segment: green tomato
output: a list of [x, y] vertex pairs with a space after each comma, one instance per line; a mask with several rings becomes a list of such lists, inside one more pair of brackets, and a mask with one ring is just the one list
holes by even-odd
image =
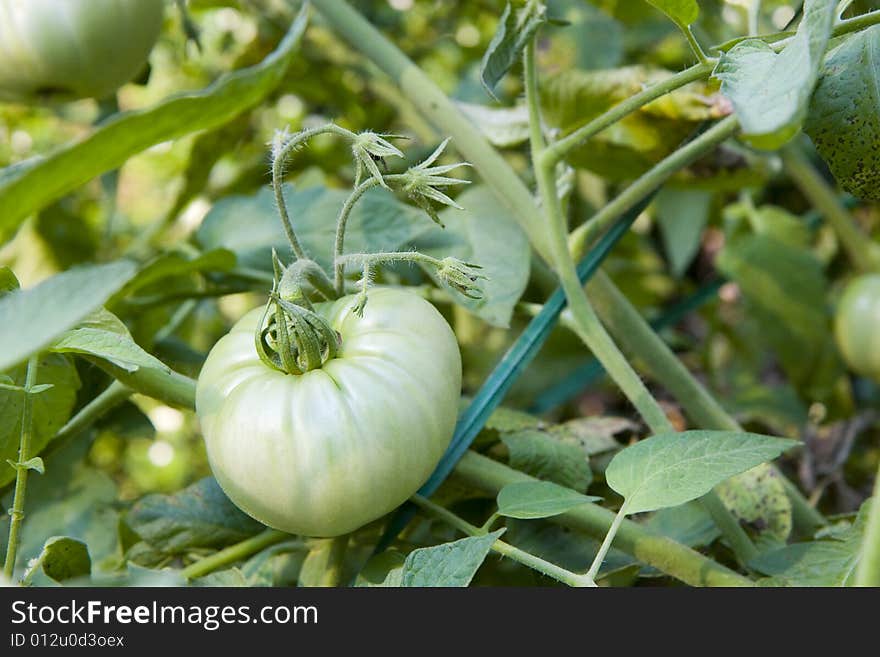
[[49, 98], [64, 100], [87, 97], [104, 98], [141, 71], [159, 35], [163, 20], [164, 0], [0, 0], [0, 99], [15, 101], [35, 102]]
[[353, 311], [358, 299], [351, 295], [330, 303], [317, 304], [315, 310], [341, 335], [341, 352], [318, 369], [292, 376], [266, 366], [256, 352], [254, 334], [265, 310], [257, 308], [245, 315], [211, 350], [197, 382], [196, 406], [213, 474], [230, 499], [245, 512], [267, 525], [290, 533], [326, 537], [346, 534], [398, 507], [426, 481], [450, 442], [456, 421], [461, 382], [461, 360], [455, 336], [441, 314], [426, 300], [408, 291], [381, 287], [371, 291], [362, 318]]
[[840, 300], [835, 319], [835, 335], [838, 346], [849, 368], [857, 373], [880, 381], [880, 274], [868, 274], [856, 278], [847, 285]]

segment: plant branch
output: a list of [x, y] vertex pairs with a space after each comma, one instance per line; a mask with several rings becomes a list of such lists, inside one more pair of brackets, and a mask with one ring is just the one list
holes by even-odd
[[13, 577], [17, 551], [20, 539], [20, 530], [23, 519], [28, 475], [31, 468], [26, 464], [29, 459], [30, 443], [32, 434], [33, 390], [36, 383], [37, 372], [39, 365], [38, 355], [34, 354], [28, 359], [26, 378], [23, 393], [20, 438], [18, 461], [16, 465], [16, 481], [14, 491], [13, 504], [10, 514], [11, 518], [4, 567], [4, 573], [7, 579], [11, 581]]
[[558, 198], [554, 165], [543, 159], [544, 140], [542, 132], [534, 55], [534, 40], [526, 46], [524, 57], [526, 99], [529, 113], [531, 150], [543, 209], [550, 236], [556, 271], [564, 291], [574, 323], [573, 329], [601, 363], [609, 374], [655, 433], [673, 431], [668, 418], [608, 335], [586, 297], [576, 272], [575, 264], [568, 249], [566, 223]]
[[[622, 520], [615, 539], [616, 548], [673, 577], [693, 586], [752, 586], [753, 582], [703, 555], [669, 538], [656, 534], [629, 520]], [[495, 497], [506, 484], [536, 480], [526, 474], [469, 450], [455, 467], [455, 475], [461, 481]], [[607, 535], [615, 517], [615, 513], [596, 504], [587, 503], [565, 513], [547, 520], [584, 533], [601, 541]]]
[[343, 255], [345, 231], [348, 218], [354, 206], [366, 191], [378, 185], [378, 179], [370, 177], [353, 189], [341, 209], [337, 221], [334, 251], [334, 284], [337, 295], [341, 296], [344, 292], [344, 275], [345, 263], [339, 259]]
[[181, 575], [188, 580], [198, 578], [223, 567], [242, 560], [270, 546], [292, 539], [292, 535], [272, 529], [268, 529], [257, 535], [223, 549], [188, 566], [181, 570]]
[[[553, 564], [539, 557], [498, 539], [490, 546], [493, 551], [569, 586], [576, 587], [595, 586], [593, 580]], [[486, 530], [476, 527], [445, 508], [435, 504], [426, 498], [415, 494], [410, 500], [432, 515], [470, 536], [483, 536], [487, 534]]]
[[715, 61], [708, 61], [690, 67], [655, 84], [617, 104], [568, 135], [548, 146], [542, 157], [542, 164], [554, 165], [560, 161], [569, 153], [594, 135], [647, 104], [666, 94], [687, 84], [708, 77], [713, 69]]
[[299, 242], [290, 219], [283, 193], [283, 178], [284, 166], [289, 156], [311, 138], [320, 134], [332, 133], [353, 140], [357, 135], [334, 124], [329, 124], [304, 130], [292, 136], [273, 150], [272, 165], [272, 186], [276, 203], [285, 233], [296, 258], [302, 259], [307, 257]]
[[659, 162], [630, 185], [614, 199], [597, 212], [592, 218], [574, 230], [569, 237], [569, 247], [575, 259], [582, 257], [593, 241], [613, 223], [620, 214], [633, 206], [666, 181], [678, 171], [712, 150], [738, 130], [739, 124], [734, 116], [730, 116], [717, 123], [700, 135]]

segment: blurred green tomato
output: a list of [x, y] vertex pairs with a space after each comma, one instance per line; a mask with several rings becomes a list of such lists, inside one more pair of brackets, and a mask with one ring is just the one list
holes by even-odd
[[336, 357], [301, 375], [286, 374], [264, 364], [255, 347], [255, 331], [265, 311], [260, 307], [248, 313], [211, 350], [198, 379], [196, 405], [212, 470], [220, 486], [237, 506], [266, 525], [295, 534], [328, 537], [348, 533], [384, 515], [408, 499], [428, 479], [448, 445], [456, 423], [461, 381], [461, 360], [454, 333], [439, 312], [422, 297], [395, 288], [372, 289], [362, 318], [353, 311], [358, 299], [352, 295], [314, 307], [341, 336], [341, 348]]
[[68, 100], [87, 97], [104, 98], [141, 71], [159, 35], [163, 19], [164, 0], [0, 0], [0, 100], [37, 102], [49, 99]]
[[847, 285], [840, 300], [835, 319], [835, 337], [840, 350], [849, 368], [859, 374], [880, 381], [880, 274], [868, 274], [856, 278]]

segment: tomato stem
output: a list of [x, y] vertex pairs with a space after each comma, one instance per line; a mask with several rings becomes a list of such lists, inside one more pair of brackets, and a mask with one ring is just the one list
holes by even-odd
[[345, 233], [347, 222], [352, 209], [365, 192], [378, 185], [378, 179], [371, 177], [355, 186], [343, 205], [337, 219], [334, 249], [334, 283], [336, 295], [341, 297], [344, 293], [344, 274], [345, 264], [340, 258], [343, 254]]
[[31, 468], [25, 463], [29, 460], [30, 444], [32, 435], [33, 389], [36, 383], [37, 372], [39, 365], [38, 354], [33, 354], [28, 361], [26, 379], [23, 391], [20, 436], [20, 444], [18, 454], [18, 461], [15, 465], [16, 473], [16, 481], [14, 490], [13, 505], [9, 513], [11, 517], [4, 568], [4, 573], [7, 579], [12, 580], [14, 572], [17, 550], [19, 545], [21, 525], [24, 517], [24, 509], [28, 476]]
[[352, 141], [358, 139], [356, 134], [332, 123], [301, 131], [284, 140], [285, 135], [280, 135], [273, 147], [272, 158], [272, 186], [277, 206], [284, 230], [296, 258], [303, 259], [307, 257], [299, 242], [290, 219], [283, 193], [283, 185], [284, 167], [289, 157], [300, 148], [311, 138], [320, 134], [336, 134]]
[[220, 568], [242, 560], [271, 546], [287, 540], [295, 540], [295, 536], [272, 529], [267, 529], [257, 535], [223, 549], [180, 570], [181, 576], [188, 580], [204, 576]]

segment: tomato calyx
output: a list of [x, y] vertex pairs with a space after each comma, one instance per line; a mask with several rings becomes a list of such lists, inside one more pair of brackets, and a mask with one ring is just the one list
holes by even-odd
[[328, 360], [335, 358], [341, 345], [341, 339], [338, 333], [321, 317], [310, 308], [282, 298], [273, 292], [270, 297], [263, 315], [255, 333], [255, 346], [261, 360], [268, 366], [287, 374], [300, 375], [323, 366]]

